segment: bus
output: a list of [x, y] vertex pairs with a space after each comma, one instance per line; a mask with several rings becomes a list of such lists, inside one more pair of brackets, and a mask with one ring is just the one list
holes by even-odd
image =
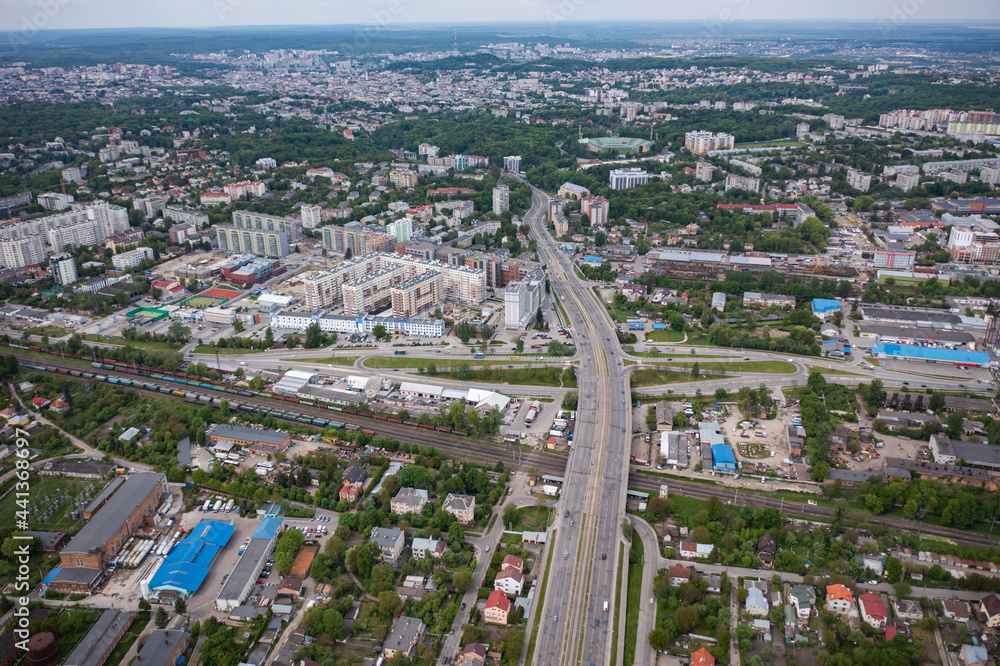
[[395, 350], [394, 353], [394, 355], [405, 355], [407, 351], [403, 350]]

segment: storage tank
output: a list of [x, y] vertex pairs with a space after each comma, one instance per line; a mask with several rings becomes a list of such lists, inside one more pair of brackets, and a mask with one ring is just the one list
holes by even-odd
[[59, 658], [59, 649], [57, 640], [52, 632], [41, 632], [30, 637], [27, 643], [27, 653], [28, 661], [31, 666], [50, 666], [56, 663]]

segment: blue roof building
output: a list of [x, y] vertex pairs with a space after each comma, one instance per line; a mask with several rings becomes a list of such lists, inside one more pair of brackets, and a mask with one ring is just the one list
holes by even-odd
[[272, 539], [279, 530], [280, 527], [283, 522], [283, 519], [279, 517], [270, 517], [262, 519], [261, 524], [253, 535], [253, 538], [258, 539]]
[[603, 259], [598, 256], [587, 256], [583, 258], [583, 263], [590, 265], [600, 265], [603, 263]]
[[831, 299], [813, 298], [812, 303], [813, 313], [822, 319], [825, 319], [828, 315], [841, 310], [841, 307], [839, 301]]
[[179, 542], [165, 559], [150, 581], [149, 587], [151, 591], [172, 591], [189, 597], [196, 592], [206, 577], [217, 554], [228, 542], [235, 530], [232, 524], [212, 520], [199, 523], [188, 537]]
[[716, 443], [711, 446], [713, 461], [713, 469], [717, 471], [736, 471], [736, 459], [731, 447], [726, 444], [720, 444]]
[[640, 319], [626, 319], [628, 330], [643, 330], [645, 325], [644, 321]]
[[950, 349], [894, 344], [878, 343], [873, 346], [872, 353], [881, 359], [900, 360], [910, 360], [930, 362], [949, 363], [962, 366], [984, 367], [990, 363], [990, 357], [987, 352]]

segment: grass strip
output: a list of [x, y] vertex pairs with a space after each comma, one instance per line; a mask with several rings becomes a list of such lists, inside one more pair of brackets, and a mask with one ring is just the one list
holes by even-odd
[[557, 530], [553, 530], [548, 542], [554, 547], [550, 548], [546, 561], [545, 569], [537, 597], [538, 603], [533, 620], [531, 637], [529, 641], [525, 662], [524, 663], [528, 665], [532, 664], [532, 659], [536, 643], [540, 621], [543, 615], [543, 607], [546, 596], [546, 591], [551, 565], [552, 555], [554, 551]]
[[624, 544], [619, 543], [619, 549], [618, 564], [615, 589], [615, 603], [612, 634], [611, 659], [610, 666], [616, 666], [617, 662], [617, 651], [619, 628], [620, 598], [621, 594], [622, 578], [621, 574], [624, 564]]
[[[644, 564], [644, 546], [642, 540], [635, 533], [631, 542], [631, 551], [629, 555], [629, 569], [626, 608], [626, 621], [623, 665], [630, 666], [634, 664], [637, 645], [638, 620], [639, 610], [642, 604], [640, 597]], [[618, 617], [616, 613], [616, 622]]]

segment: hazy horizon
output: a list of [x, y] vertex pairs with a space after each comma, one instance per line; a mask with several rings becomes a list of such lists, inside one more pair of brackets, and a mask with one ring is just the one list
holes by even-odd
[[708, 0], [699, 4], [672, 2], [653, 5], [639, 0], [385, 0], [347, 4], [310, 0], [292, 0], [278, 4], [270, 0], [177, 0], [168, 4], [142, 0], [0, 0], [0, 31], [107, 29], [281, 27], [344, 27], [375, 24], [383, 28], [437, 25], [489, 25], [545, 23], [554, 26], [593, 22], [668, 22], [703, 21], [729, 25], [759, 21], [859, 22], [890, 22], [898, 28], [909, 22], [1000, 22], [1000, 6], [993, 0], [841, 0], [837, 2], [803, 3], [799, 0]]

